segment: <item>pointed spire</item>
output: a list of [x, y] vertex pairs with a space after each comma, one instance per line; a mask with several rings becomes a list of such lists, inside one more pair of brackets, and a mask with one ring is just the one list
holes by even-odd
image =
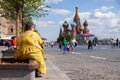
[[84, 21], [83, 26], [88, 26], [88, 23], [86, 19], [85, 22]]
[[79, 16], [78, 9], [78, 5], [74, 8], [76, 8], [76, 12], [74, 17], [74, 21], [76, 19], [80, 19]]
[[84, 30], [83, 32], [85, 33], [89, 33], [88, 24], [87, 20], [85, 20], [84, 24], [83, 22]]
[[76, 12], [78, 12], [78, 5], [76, 5]]
[[83, 29], [81, 27], [80, 19], [78, 11], [78, 6], [74, 7], [76, 8], [75, 16], [74, 17], [74, 21], [77, 25], [76, 26], [76, 30], [77, 34], [81, 33]]

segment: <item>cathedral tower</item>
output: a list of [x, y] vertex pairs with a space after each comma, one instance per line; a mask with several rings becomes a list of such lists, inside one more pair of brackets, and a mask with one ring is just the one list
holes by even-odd
[[88, 24], [87, 20], [86, 19], [85, 22], [83, 24], [84, 28], [83, 33], [89, 33]]
[[76, 33], [79, 34], [82, 32], [81, 23], [80, 24], [80, 19], [78, 11], [78, 6], [76, 6], [76, 10], [74, 18], [74, 22], [77, 24], [76, 27]]

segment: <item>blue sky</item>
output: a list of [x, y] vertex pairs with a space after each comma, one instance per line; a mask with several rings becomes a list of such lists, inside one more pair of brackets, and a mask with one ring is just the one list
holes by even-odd
[[45, 17], [42, 17], [38, 19], [34, 19], [35, 22], [37, 26], [36, 27], [39, 32], [40, 33], [42, 37], [44, 37], [48, 39], [48, 41], [54, 40], [54, 42], [57, 38], [59, 34], [60, 27], [65, 20], [66, 20], [70, 23], [73, 19], [75, 12], [75, 6], [78, 5], [79, 7], [79, 14], [81, 21], [81, 23], [82, 25], [86, 18], [86, 21], [87, 19], [89, 25], [88, 27], [91, 33], [95, 34], [97, 37], [102, 38], [111, 38], [109, 37], [116, 38], [120, 38], [120, 11], [119, 0], [47, 0], [46, 4], [50, 5], [51, 7], [48, 12], [49, 15]]

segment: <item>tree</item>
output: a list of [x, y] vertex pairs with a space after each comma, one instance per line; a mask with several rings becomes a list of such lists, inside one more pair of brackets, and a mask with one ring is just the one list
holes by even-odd
[[96, 37], [94, 37], [93, 42], [94, 45], [96, 45], [98, 41], [98, 38]]
[[62, 33], [61, 35], [57, 40], [57, 42], [62, 42], [64, 38], [69, 42], [70, 42], [72, 38], [73, 37], [69, 34]]
[[[49, 7], [50, 9], [50, 6], [44, 4], [45, 0], [23, 0], [22, 4], [23, 2], [22, 9], [22, 16], [21, 14], [22, 18], [22, 26], [24, 26], [26, 23], [25, 24], [26, 21], [25, 20], [27, 19], [27, 22], [33, 18], [46, 17], [44, 16], [49, 15], [47, 13]], [[23, 31], [24, 31], [24, 27], [23, 27]]]
[[46, 1], [44, 0], [6, 0], [1, 2], [0, 1], [0, 5], [3, 10], [3, 16], [8, 17], [12, 17], [10, 18], [16, 19], [16, 35], [18, 38], [19, 34], [19, 20], [22, 20], [23, 23], [23, 19], [27, 17], [31, 18], [34, 17], [39, 17], [47, 15], [46, 12], [48, 11], [43, 9], [46, 8], [50, 7], [49, 6], [45, 6], [44, 2]]

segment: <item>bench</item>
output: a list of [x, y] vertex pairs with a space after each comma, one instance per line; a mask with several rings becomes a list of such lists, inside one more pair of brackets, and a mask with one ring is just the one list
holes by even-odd
[[34, 63], [34, 60], [26, 60], [22, 61], [16, 60], [13, 58], [1, 58], [0, 61], [0, 80], [35, 80], [36, 69], [38, 68], [38, 65]]
[[13, 58], [14, 56], [15, 50], [4, 50], [6, 51], [1, 51], [2, 53], [2, 58]]
[[[4, 50], [6, 51], [1, 51], [2, 53], [2, 58], [14, 58], [15, 50]], [[47, 58], [44, 59], [47, 60]]]

